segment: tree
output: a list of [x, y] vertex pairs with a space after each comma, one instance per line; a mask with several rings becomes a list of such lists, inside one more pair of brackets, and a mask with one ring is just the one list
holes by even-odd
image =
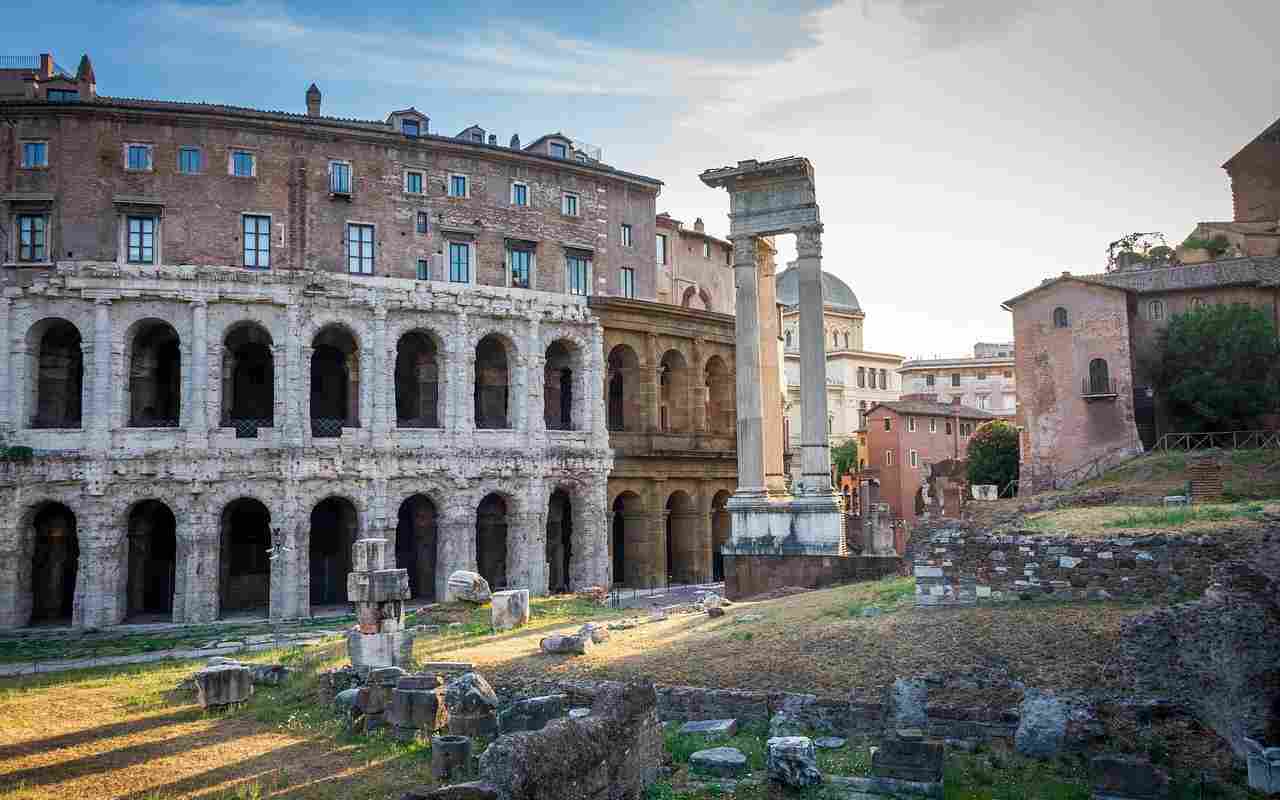
[[1229, 305], [1211, 305], [1173, 316], [1159, 338], [1159, 357], [1154, 372], [1154, 381], [1175, 426], [1182, 431], [1218, 431], [1246, 429], [1255, 425], [1259, 417], [1273, 410], [1277, 375], [1275, 365], [1280, 352], [1275, 325], [1268, 312], [1242, 303]]
[[849, 439], [831, 449], [831, 455], [832, 461], [836, 468], [837, 477], [856, 471], [857, 463], [857, 442], [853, 439]]
[[1002, 491], [1019, 476], [1019, 435], [1016, 428], [1003, 420], [996, 420], [980, 425], [970, 439], [967, 450], [968, 478], [971, 485], [995, 485]]

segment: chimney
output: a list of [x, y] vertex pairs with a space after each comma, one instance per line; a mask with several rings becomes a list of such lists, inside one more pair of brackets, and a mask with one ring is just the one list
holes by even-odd
[[96, 79], [92, 65], [88, 55], [83, 54], [78, 66], [76, 78], [79, 85], [79, 91], [82, 99], [91, 99], [96, 97]]
[[517, 134], [513, 134], [510, 140], [509, 147], [514, 150], [519, 150], [521, 146], [520, 140]]
[[488, 139], [488, 144], [491, 146], [497, 146], [498, 142], [498, 138], [496, 134], [489, 134]]
[[38, 78], [46, 80], [52, 78], [53, 74], [53, 58], [51, 53], [41, 53], [39, 56], [39, 71]]
[[306, 93], [306, 101], [307, 115], [311, 117], [320, 117], [322, 94], [314, 82], [309, 87]]
[[703, 219], [701, 217], [697, 217], [694, 223], [694, 228], [695, 232], [700, 233], [705, 233], [705, 227]]

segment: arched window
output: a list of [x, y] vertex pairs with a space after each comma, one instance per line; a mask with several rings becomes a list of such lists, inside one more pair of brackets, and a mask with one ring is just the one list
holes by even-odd
[[272, 339], [266, 330], [252, 323], [234, 325], [225, 338], [223, 351], [221, 424], [225, 427], [235, 427], [237, 438], [255, 438], [259, 427], [272, 427], [274, 420], [274, 383]]
[[574, 356], [569, 347], [563, 340], [556, 340], [546, 350], [544, 381], [544, 421], [546, 430], [574, 430], [573, 408]]
[[1055, 328], [1069, 328], [1069, 319], [1067, 310], [1063, 307], [1056, 307], [1053, 312], [1053, 323]]
[[832, 331], [832, 348], [834, 349], [838, 347], [838, 333]]
[[636, 430], [640, 424], [642, 413], [638, 383], [638, 358], [633, 349], [623, 343], [614, 347], [609, 353], [608, 361], [607, 420], [608, 429], [612, 431]]
[[181, 378], [181, 354], [178, 334], [170, 324], [159, 320], [149, 320], [140, 324], [130, 351], [129, 375], [130, 415], [129, 427], [178, 427], [180, 418]]
[[1152, 300], [1149, 304], [1149, 318], [1153, 321], [1161, 321], [1164, 317], [1164, 303], [1160, 300]]
[[41, 322], [32, 328], [30, 351], [35, 353], [34, 405], [31, 420], [31, 428], [80, 428], [82, 423], [83, 361], [81, 336], [77, 328], [67, 320], [53, 319]]
[[312, 435], [319, 438], [340, 438], [343, 427], [359, 427], [359, 390], [360, 380], [359, 348], [351, 332], [341, 325], [329, 325], [317, 333], [312, 344], [310, 388]]
[[503, 429], [512, 427], [509, 414], [509, 379], [507, 349], [499, 336], [488, 334], [477, 344], [475, 360], [474, 408], [475, 425], [477, 429]]
[[1111, 393], [1108, 364], [1103, 358], [1092, 359], [1089, 365], [1089, 376], [1088, 380], [1089, 394], [1106, 394]]
[[434, 339], [424, 331], [412, 331], [402, 336], [397, 345], [394, 379], [396, 407], [396, 426], [402, 428], [430, 428], [439, 427], [440, 363], [439, 350]]

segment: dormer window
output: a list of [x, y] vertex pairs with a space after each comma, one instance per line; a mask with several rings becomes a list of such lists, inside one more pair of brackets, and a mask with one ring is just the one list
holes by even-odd
[[484, 140], [484, 134], [478, 131], [473, 131], [470, 135], [470, 137], [473, 141], [482, 143]]
[[565, 144], [558, 142], [552, 142], [550, 145], [550, 155], [555, 158], [562, 159], [567, 158], [567, 147]]
[[408, 119], [401, 119], [401, 131], [403, 135], [410, 137], [417, 137], [421, 135], [420, 128], [420, 124], [418, 120]]

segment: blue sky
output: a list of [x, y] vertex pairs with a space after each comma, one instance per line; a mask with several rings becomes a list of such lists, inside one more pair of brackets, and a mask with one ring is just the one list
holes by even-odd
[[0, 52], [15, 55], [49, 51], [67, 68], [90, 52], [103, 94], [197, 100], [301, 111], [305, 87], [314, 80], [323, 90], [325, 114], [381, 119], [391, 109], [412, 105], [431, 116], [433, 130], [453, 134], [476, 121], [505, 140], [558, 130], [603, 147], [606, 162], [666, 181], [658, 206], [689, 222], [701, 215], [714, 233], [725, 233], [727, 198], [696, 180], [700, 170], [748, 159], [803, 154], [814, 161], [824, 224], [824, 267], [851, 283], [866, 310], [867, 348], [910, 356], [961, 353], [975, 340], [1009, 338], [1009, 320], [998, 304], [1051, 274], [1101, 271], [1107, 242], [1133, 230], [1159, 230], [1179, 242], [1199, 220], [1230, 218], [1230, 195], [1220, 164], [1280, 114], [1280, 53], [1268, 39], [1280, 26], [1280, 3], [1228, 0], [1211, 8], [1158, 0], [855, 0], [819, 3], [744, 3], [663, 0], [627, 5], [513, 2], [431, 3], [62, 2], [56, 14], [7, 13]]

